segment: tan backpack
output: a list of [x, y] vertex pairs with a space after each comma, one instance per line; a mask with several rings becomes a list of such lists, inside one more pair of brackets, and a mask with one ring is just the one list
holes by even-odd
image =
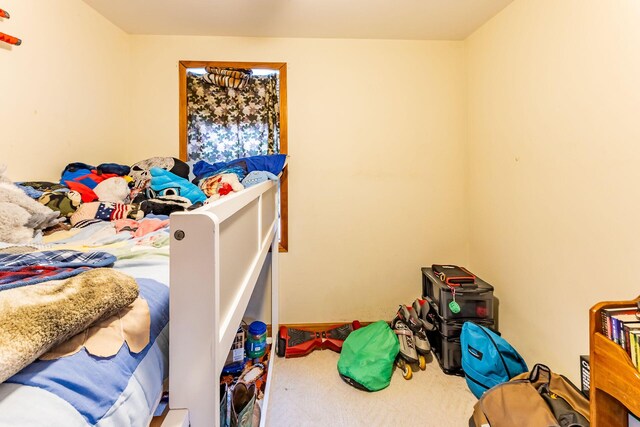
[[470, 426], [481, 427], [554, 427], [558, 426], [577, 427], [589, 427], [589, 402], [569, 380], [562, 376], [551, 372], [547, 366], [537, 363], [529, 373], [524, 373], [517, 376], [508, 382], [496, 386], [484, 393], [474, 407], [474, 412], [470, 422]]

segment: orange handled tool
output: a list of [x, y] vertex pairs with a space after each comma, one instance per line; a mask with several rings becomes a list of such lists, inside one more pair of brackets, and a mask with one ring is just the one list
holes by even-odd
[[0, 41], [10, 44], [15, 45], [19, 45], [23, 42], [21, 40], [17, 38], [4, 33], [0, 32]]
[[4, 18], [9, 19], [10, 17], [9, 13], [2, 9], [0, 9], [0, 18]]

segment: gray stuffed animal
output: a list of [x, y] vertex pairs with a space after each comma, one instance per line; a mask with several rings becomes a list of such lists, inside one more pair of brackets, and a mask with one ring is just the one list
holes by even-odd
[[36, 231], [47, 228], [59, 222], [59, 212], [54, 211], [29, 197], [19, 188], [12, 183], [4, 174], [6, 170], [6, 165], [0, 165], [0, 242], [15, 243], [26, 243], [33, 239]]

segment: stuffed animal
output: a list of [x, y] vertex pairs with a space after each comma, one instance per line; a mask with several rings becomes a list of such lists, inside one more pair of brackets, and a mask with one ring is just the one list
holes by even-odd
[[4, 174], [6, 170], [6, 165], [0, 165], [0, 219], [0, 241], [10, 243], [28, 243], [34, 236], [36, 231], [47, 228], [56, 224], [61, 220], [58, 219], [59, 213], [54, 211], [29, 197], [9, 179]]
[[199, 185], [201, 190], [208, 196], [208, 202], [214, 201], [223, 196], [233, 192], [241, 191], [244, 187], [240, 182], [237, 175], [234, 173], [226, 173], [209, 177], [208, 177], [201, 181]]
[[70, 217], [82, 203], [82, 198], [81, 194], [73, 190], [54, 190], [52, 191], [44, 191], [38, 200], [42, 204], [48, 207], [54, 211], [58, 211], [62, 217]]

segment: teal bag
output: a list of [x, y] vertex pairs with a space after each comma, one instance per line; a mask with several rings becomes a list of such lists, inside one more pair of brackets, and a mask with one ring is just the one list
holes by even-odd
[[520, 354], [504, 339], [486, 327], [467, 321], [463, 325], [460, 337], [461, 343], [461, 364], [464, 371], [467, 384], [469, 388], [476, 397], [480, 398], [485, 391], [499, 384], [507, 382], [515, 376], [528, 371], [526, 363]]
[[390, 383], [395, 359], [399, 351], [399, 343], [396, 335], [385, 321], [381, 320], [351, 332], [343, 344], [338, 364], [338, 370], [341, 377], [349, 384], [357, 388], [368, 391], [376, 391], [386, 388]]

